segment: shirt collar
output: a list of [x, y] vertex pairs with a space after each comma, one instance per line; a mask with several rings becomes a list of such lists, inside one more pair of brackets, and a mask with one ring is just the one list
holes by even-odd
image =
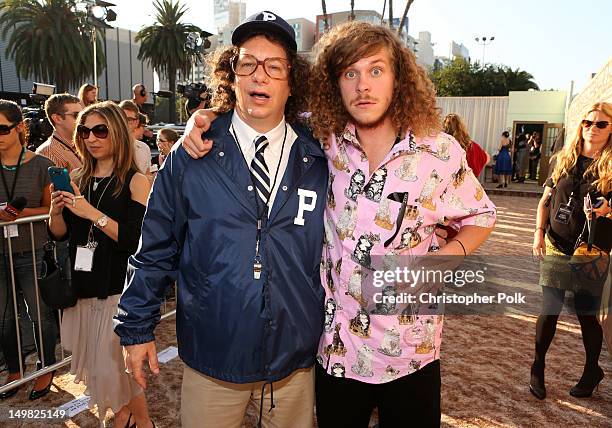
[[[415, 137], [410, 129], [405, 133], [403, 138], [392, 147], [390, 154], [393, 155], [393, 154], [407, 151], [413, 152], [420, 148], [417, 145]], [[362, 150], [361, 145], [356, 136], [356, 128], [354, 123], [348, 122], [341, 136], [338, 141], [342, 144], [351, 144], [361, 150]]]
[[67, 140], [61, 137], [57, 131], [53, 131], [52, 136], [52, 138], [55, 138], [65, 144], [69, 147], [73, 149], [75, 149], [75, 146], [71, 140]]
[[277, 126], [264, 134], [257, 131], [248, 125], [238, 114], [234, 109], [231, 122], [240, 145], [244, 148], [246, 147], [250, 147], [259, 136], [265, 135], [269, 142], [271, 148], [282, 144], [285, 133], [285, 120], [284, 116]]

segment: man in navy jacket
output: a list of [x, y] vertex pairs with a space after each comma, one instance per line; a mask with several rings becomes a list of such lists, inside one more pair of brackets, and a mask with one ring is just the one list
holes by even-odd
[[[143, 387], [147, 387], [141, 361], [148, 360], [151, 370], [158, 373], [154, 329], [160, 319], [160, 306], [166, 288], [177, 281], [177, 335], [180, 355], [186, 366], [183, 379], [181, 417], [183, 427], [240, 427], [247, 403], [253, 398], [260, 407], [260, 419], [265, 425], [303, 427], [313, 425], [314, 390], [312, 365], [323, 325], [323, 293], [319, 270], [324, 231], [323, 220], [328, 174], [326, 159], [318, 142], [299, 123], [299, 113], [305, 111], [305, 84], [309, 65], [297, 56], [294, 29], [277, 15], [266, 11], [250, 17], [233, 32], [233, 45], [212, 59], [213, 108], [221, 114], [205, 137], [215, 141], [209, 157], [193, 160], [180, 145], [174, 148], [156, 178], [144, 220], [140, 247], [129, 263], [126, 289], [121, 297], [115, 330], [126, 350], [126, 368]], [[269, 399], [271, 409], [263, 414], [263, 404]]]

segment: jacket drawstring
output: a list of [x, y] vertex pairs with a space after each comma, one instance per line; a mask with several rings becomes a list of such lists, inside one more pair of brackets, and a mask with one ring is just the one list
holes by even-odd
[[271, 404], [270, 408], [268, 412], [271, 412], [275, 407], [273, 396], [273, 382], [269, 381], [271, 382], [265, 382], [262, 386], [261, 394], [260, 407], [259, 418], [257, 426], [257, 428], [262, 428], [263, 406], [265, 389], [266, 385], [270, 385]]

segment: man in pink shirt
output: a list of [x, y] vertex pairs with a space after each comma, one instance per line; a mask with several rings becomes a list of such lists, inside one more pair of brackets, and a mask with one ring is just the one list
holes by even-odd
[[[443, 316], [393, 311], [383, 306], [374, 308], [366, 287], [383, 256], [417, 256], [429, 253], [464, 256], [473, 252], [486, 240], [495, 222], [495, 208], [468, 167], [464, 149], [451, 137], [442, 133], [433, 87], [423, 70], [416, 65], [414, 56], [388, 28], [360, 22], [352, 22], [334, 28], [321, 39], [312, 76], [311, 112], [310, 122], [315, 136], [321, 140], [326, 152], [330, 174], [325, 218], [326, 236], [321, 273], [326, 293], [326, 319], [317, 357], [316, 390], [316, 410], [318, 427], [367, 427], [373, 409], [377, 407], [381, 428], [401, 426], [435, 427], [440, 425], [440, 350]], [[183, 143], [194, 156], [205, 154], [211, 145], [199, 136], [208, 119], [193, 118]], [[458, 233], [443, 248], [439, 248], [435, 232], [437, 225], [448, 221]]]
[[[431, 427], [440, 425], [440, 351], [443, 317], [374, 309], [367, 288], [376, 269], [375, 259], [393, 255], [418, 256], [434, 251], [439, 254], [464, 256], [476, 250], [488, 236], [495, 222], [495, 208], [467, 165], [465, 152], [454, 138], [442, 133], [433, 86], [422, 69], [417, 66], [413, 55], [388, 28], [360, 22], [353, 22], [334, 28], [320, 40], [312, 80], [318, 84], [311, 101], [313, 135], [325, 142], [330, 174], [325, 220], [327, 241], [323, 253], [322, 284], [327, 285], [325, 330], [320, 341], [316, 382], [318, 423], [322, 427], [367, 427], [372, 409], [378, 407], [381, 428], [400, 426]], [[458, 232], [442, 249], [438, 249], [435, 226], [448, 220]]]

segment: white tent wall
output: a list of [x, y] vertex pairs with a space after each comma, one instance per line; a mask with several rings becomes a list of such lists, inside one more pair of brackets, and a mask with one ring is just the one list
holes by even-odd
[[441, 110], [443, 119], [448, 113], [456, 113], [464, 120], [473, 141], [477, 142], [481, 147], [492, 156], [498, 149], [501, 133], [506, 129], [506, 123], [509, 101], [509, 97], [505, 96], [498, 97], [437, 97], [437, 105]]

